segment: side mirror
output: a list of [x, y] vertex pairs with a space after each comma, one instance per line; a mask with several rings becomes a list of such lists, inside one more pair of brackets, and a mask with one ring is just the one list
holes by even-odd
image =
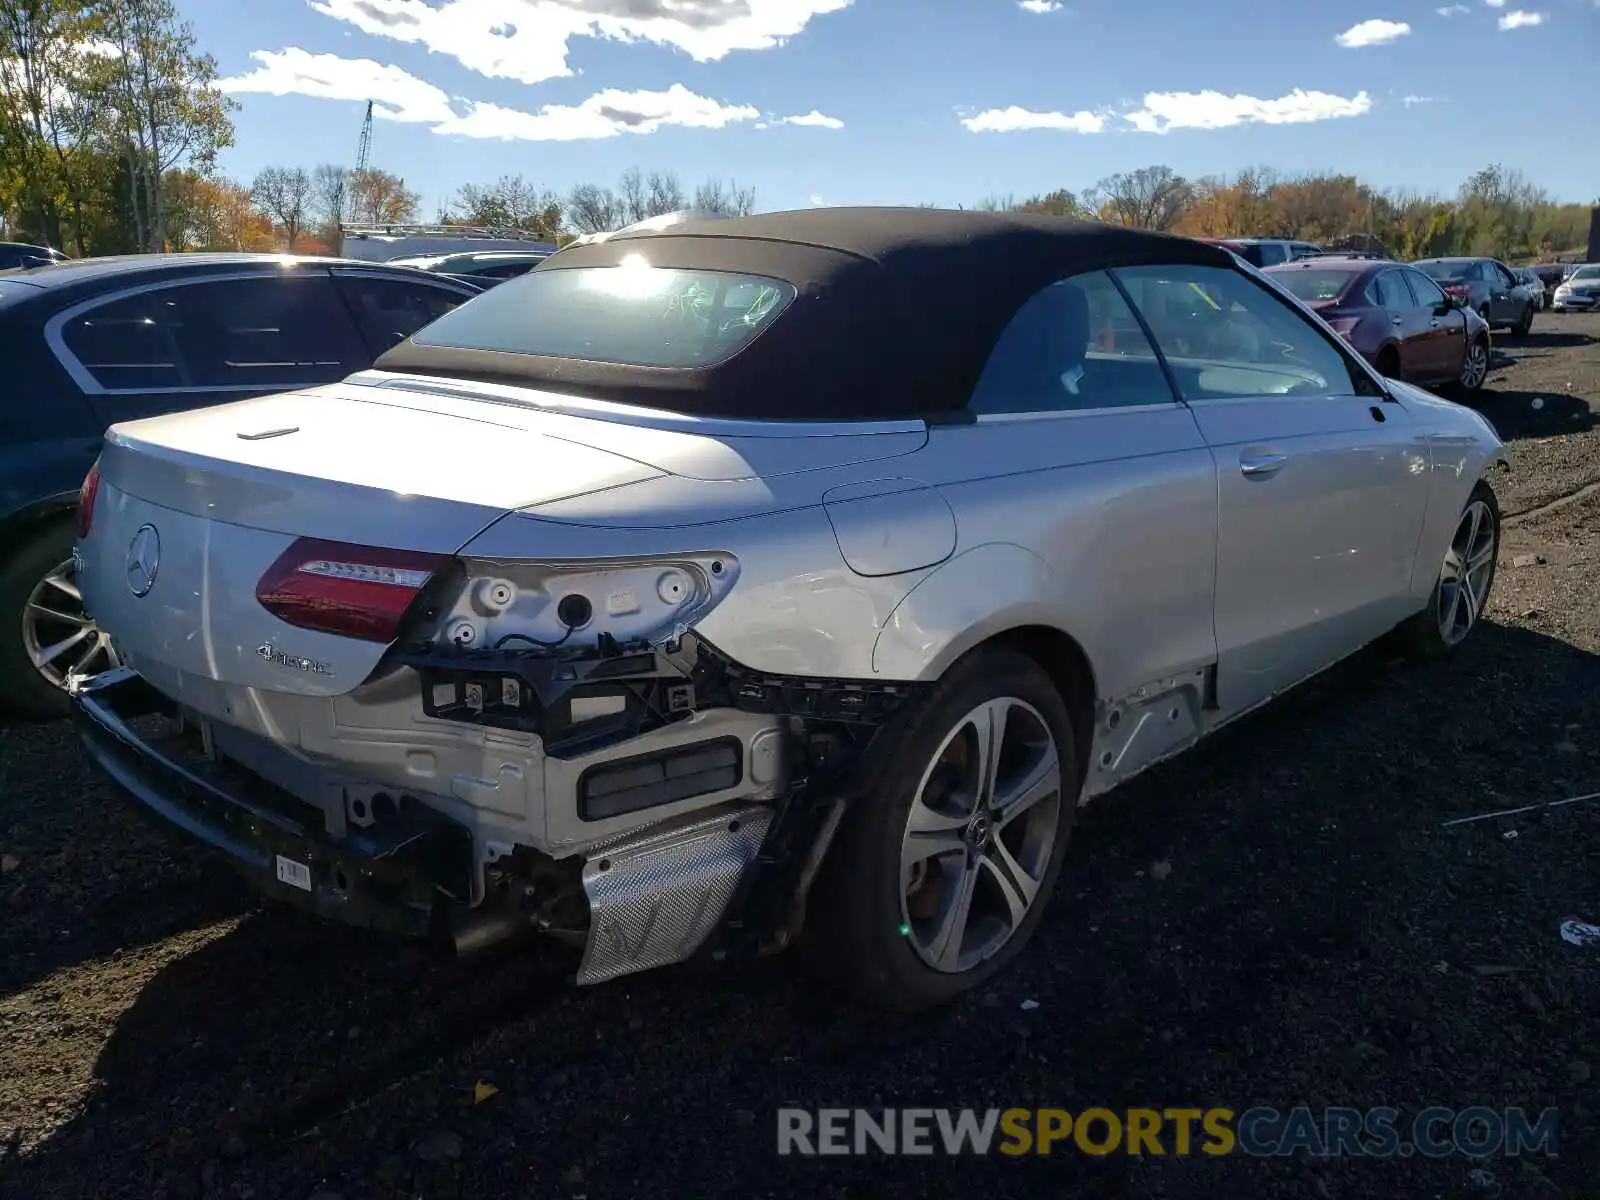
[[1455, 301], [1451, 297], [1447, 297], [1444, 301], [1434, 306], [1433, 315], [1440, 317], [1448, 315], [1458, 307]]

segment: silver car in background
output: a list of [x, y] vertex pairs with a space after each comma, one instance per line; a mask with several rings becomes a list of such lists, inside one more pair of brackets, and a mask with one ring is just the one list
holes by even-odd
[[797, 941], [811, 964], [872, 1002], [906, 1010], [940, 1004], [977, 986], [1023, 949], [1046, 910], [1079, 807], [1380, 638], [1421, 657], [1458, 651], [1478, 627], [1494, 580], [1500, 516], [1488, 473], [1505, 459], [1493, 428], [1473, 411], [1375, 374], [1325, 323], [1223, 249], [1182, 238], [1048, 217], [832, 207], [621, 234], [573, 249], [465, 303], [343, 383], [112, 428], [83, 496], [80, 586], [125, 664], [77, 687], [78, 720], [93, 760], [135, 800], [228, 857], [267, 893], [335, 919], [437, 939], [460, 950], [537, 933], [571, 943], [582, 984], [691, 958], [766, 953]]
[[1553, 297], [1553, 309], [1558, 312], [1575, 311], [1594, 311], [1600, 307], [1600, 264], [1584, 264], [1577, 267], [1562, 280], [1555, 290]]

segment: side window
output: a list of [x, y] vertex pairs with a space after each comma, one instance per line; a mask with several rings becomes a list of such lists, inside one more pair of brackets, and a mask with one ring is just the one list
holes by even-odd
[[96, 306], [66, 321], [60, 333], [66, 349], [104, 389], [162, 390], [187, 386], [190, 381], [160, 299], [161, 292], [145, 292]]
[[1404, 273], [1419, 306], [1433, 308], [1442, 305], [1446, 302], [1445, 294], [1432, 279], [1417, 271], [1408, 271]]
[[343, 275], [338, 281], [372, 357], [376, 357], [463, 302], [467, 297], [453, 290], [421, 282], [359, 275]]
[[1357, 369], [1331, 339], [1276, 292], [1258, 285], [1241, 273], [1204, 265], [1121, 267], [1114, 272], [1127, 289], [1173, 371], [1185, 401], [1251, 396], [1274, 396], [1378, 394], [1378, 386]]
[[334, 381], [367, 364], [327, 275], [299, 274], [197, 282], [154, 293], [189, 369], [192, 386], [247, 389], [290, 388]]
[[1396, 271], [1386, 271], [1379, 274], [1374, 280], [1369, 290], [1374, 303], [1378, 306], [1390, 310], [1399, 310], [1408, 309], [1414, 306], [1413, 299], [1400, 272]]
[[1104, 408], [1176, 402], [1158, 359], [1132, 311], [1107, 274], [1093, 271], [1048, 285], [1025, 302], [998, 339], [968, 405], [976, 413], [1023, 413]]
[[1261, 257], [1260, 265], [1264, 267], [1275, 265], [1282, 262], [1287, 261], [1288, 255], [1283, 245], [1275, 242], [1258, 243]]

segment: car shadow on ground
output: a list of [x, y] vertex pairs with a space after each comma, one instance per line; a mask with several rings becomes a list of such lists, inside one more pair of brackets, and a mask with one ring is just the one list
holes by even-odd
[[[564, 987], [554, 958], [531, 956], [451, 969], [426, 969], [390, 943], [274, 909], [163, 967], [113, 1023], [82, 1107], [35, 1151], [0, 1164], [0, 1189], [14, 1196], [306, 1196], [320, 1189], [361, 1196], [610, 1195], [817, 1193], [822, 1166], [773, 1156], [775, 1106], [1149, 1106], [1390, 1104], [1413, 1114], [1427, 1104], [1561, 1106], [1567, 1114], [1589, 1094], [1571, 1064], [1594, 1054], [1600, 955], [1576, 953], [1555, 935], [1562, 916], [1600, 909], [1598, 821], [1574, 809], [1503, 821], [1441, 829], [1447, 819], [1592, 790], [1600, 756], [1568, 753], [1573, 728], [1600, 730], [1600, 656], [1522, 628], [1486, 624], [1465, 654], [1441, 663], [1399, 668], [1368, 652], [1085, 810], [1050, 916], [1027, 955], [980, 993], [945, 1012], [913, 1019], [872, 1016], [804, 983], [783, 958], [748, 968], [654, 973], [583, 991]], [[939, 1164], [917, 1193], [963, 1195], [986, 1179], [997, 1194], [1157, 1197], [1464, 1194], [1474, 1166], [1572, 1189], [1600, 1175], [1595, 1139], [1566, 1138], [1557, 1162], [1394, 1159], [1378, 1164], [1062, 1154], [1002, 1176], [997, 1161]], [[916, 1164], [871, 1158], [840, 1169], [876, 1195]], [[492, 1080], [500, 1094], [475, 1106], [474, 1081]]]
[[1592, 404], [1584, 398], [1561, 392], [1535, 392], [1495, 390], [1488, 387], [1471, 398], [1469, 404], [1491, 421], [1502, 440], [1509, 441], [1548, 437], [1584, 432], [1594, 427], [1599, 419]]
[[1506, 348], [1518, 350], [1525, 349], [1559, 349], [1586, 346], [1600, 341], [1600, 335], [1583, 332], [1562, 331], [1558, 332], [1535, 330], [1524, 336], [1507, 335]]

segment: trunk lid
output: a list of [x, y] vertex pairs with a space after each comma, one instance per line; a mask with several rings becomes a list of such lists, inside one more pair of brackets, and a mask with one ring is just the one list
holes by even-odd
[[122, 493], [177, 511], [261, 530], [421, 551], [453, 552], [487, 524], [508, 511], [659, 476], [659, 469], [599, 448], [551, 438], [487, 405], [453, 411], [386, 404], [375, 390], [333, 387], [269, 396], [112, 426], [106, 435], [101, 474]]
[[336, 695], [359, 685], [380, 661], [386, 644], [290, 625], [256, 600], [257, 585], [282, 554], [302, 536], [391, 550], [450, 555], [508, 510], [659, 477], [659, 470], [597, 448], [565, 442], [496, 417], [498, 409], [449, 413], [371, 403], [326, 387], [116, 425], [107, 433], [100, 463], [101, 481], [89, 536], [82, 541], [79, 581], [86, 603], [132, 666], [172, 694], [219, 683], [312, 695]]

